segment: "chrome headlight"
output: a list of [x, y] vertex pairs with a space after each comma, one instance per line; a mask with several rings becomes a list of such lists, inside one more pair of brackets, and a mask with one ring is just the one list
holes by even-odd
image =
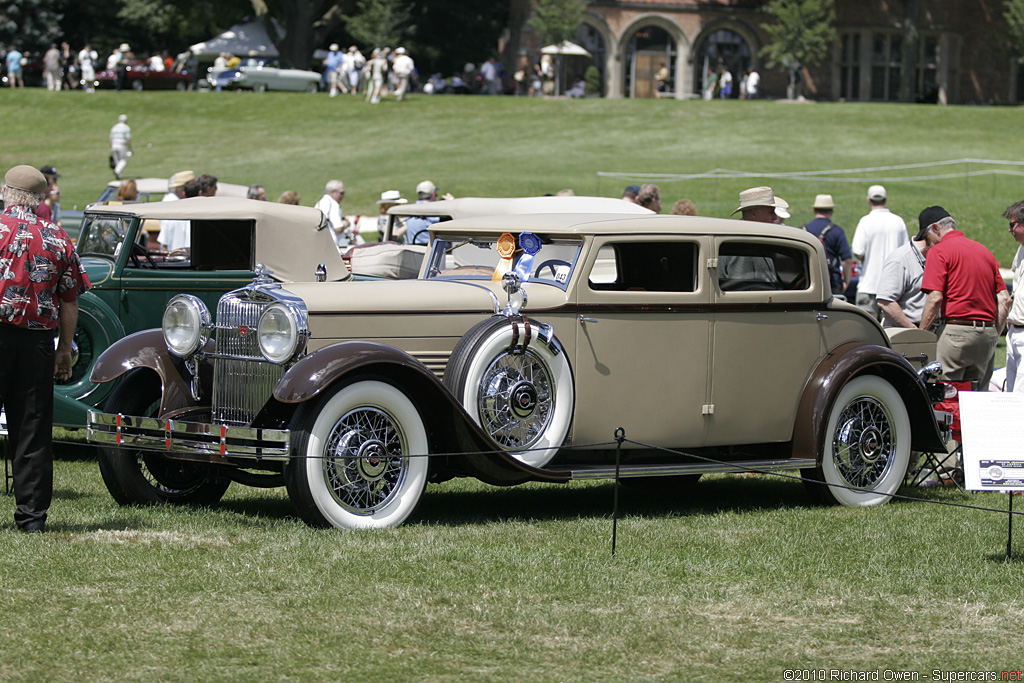
[[305, 311], [299, 307], [288, 303], [278, 302], [267, 307], [260, 316], [257, 332], [260, 349], [264, 356], [270, 361], [277, 364], [284, 364], [293, 360], [303, 351], [309, 335]]
[[205, 304], [194, 295], [180, 294], [172, 298], [165, 309], [162, 320], [162, 331], [166, 345], [172, 353], [180, 357], [189, 357], [203, 348], [209, 339], [211, 330], [211, 316]]

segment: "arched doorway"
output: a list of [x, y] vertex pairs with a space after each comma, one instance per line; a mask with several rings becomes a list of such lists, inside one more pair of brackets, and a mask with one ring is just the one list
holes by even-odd
[[[593, 59], [593, 65], [599, 70], [601, 87], [600, 95], [605, 97], [605, 77], [607, 54], [607, 50], [604, 37], [598, 29], [590, 24], [584, 23], [579, 28], [576, 42], [590, 53]], [[582, 78], [586, 72], [576, 75]]]
[[727, 29], [719, 29], [709, 33], [701, 44], [694, 61], [694, 94], [702, 94], [707, 86], [709, 70], [717, 74], [723, 66], [732, 74], [733, 82], [731, 98], [739, 98], [739, 85], [743, 75], [752, 63], [751, 50], [745, 39], [737, 32]]
[[656, 73], [664, 65], [669, 71], [667, 86], [668, 92], [674, 92], [677, 79], [676, 67], [677, 55], [677, 43], [667, 31], [657, 26], [649, 25], [639, 28], [630, 39], [625, 54], [625, 72], [624, 93], [629, 97], [656, 97]]

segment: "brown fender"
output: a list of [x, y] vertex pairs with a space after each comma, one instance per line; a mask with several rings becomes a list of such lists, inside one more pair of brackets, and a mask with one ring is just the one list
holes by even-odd
[[903, 356], [884, 346], [846, 343], [831, 351], [814, 370], [804, 387], [794, 430], [792, 453], [794, 457], [813, 457], [820, 465], [829, 413], [839, 392], [848, 381], [859, 375], [876, 375], [890, 382], [904, 400], [911, 425], [913, 450], [925, 452], [945, 451], [946, 446], [941, 436], [924, 386], [918, 378], [913, 367]]
[[[466, 412], [460, 402], [427, 367], [409, 354], [388, 345], [367, 341], [349, 341], [324, 347], [304, 357], [288, 369], [273, 391], [274, 398], [283, 403], [301, 403], [314, 398], [335, 383], [355, 374], [368, 374], [387, 378], [406, 391], [421, 411], [430, 433], [432, 451], [452, 453], [452, 464], [463, 473], [494, 485], [514, 485], [529, 481], [566, 482], [569, 478], [568, 472], [552, 472], [531, 467], [503, 452], [495, 453], [485, 434]], [[487, 454], [457, 453], [458, 443], [464, 451], [479, 451]]]
[[[162, 388], [160, 415], [198, 405], [191, 395], [191, 376], [181, 368], [180, 363], [167, 349], [161, 329], [151, 329], [134, 333], [115, 342], [102, 353], [94, 365], [91, 375], [91, 381], [99, 383], [112, 381], [132, 370], [139, 368], [149, 368], [160, 376]], [[213, 352], [213, 341], [208, 341], [206, 352]]]

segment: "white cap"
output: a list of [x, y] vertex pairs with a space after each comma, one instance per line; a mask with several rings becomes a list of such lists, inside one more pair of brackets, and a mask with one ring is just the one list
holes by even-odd
[[877, 200], [885, 200], [887, 197], [886, 189], [880, 185], [873, 185], [869, 187], [867, 194], [868, 199]]
[[339, 50], [339, 45], [336, 43], [332, 43], [329, 47], [329, 51], [334, 52]]
[[428, 180], [424, 180], [417, 185], [416, 190], [417, 195], [429, 195], [433, 194], [437, 191], [437, 187], [432, 181]]
[[783, 219], [787, 219], [791, 217], [791, 215], [787, 209], [778, 205], [775, 209], [775, 212], [777, 216]]
[[120, 114], [118, 118], [118, 122], [123, 123], [127, 121], [127, 115], [123, 114]]

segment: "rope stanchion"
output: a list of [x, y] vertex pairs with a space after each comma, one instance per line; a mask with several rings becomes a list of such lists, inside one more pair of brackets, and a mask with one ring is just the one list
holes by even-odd
[[625, 429], [619, 426], [615, 431], [616, 447], [615, 472], [613, 502], [613, 521], [612, 544], [612, 557], [615, 558], [617, 538], [617, 525], [620, 482], [621, 450], [622, 444], [625, 439]]

